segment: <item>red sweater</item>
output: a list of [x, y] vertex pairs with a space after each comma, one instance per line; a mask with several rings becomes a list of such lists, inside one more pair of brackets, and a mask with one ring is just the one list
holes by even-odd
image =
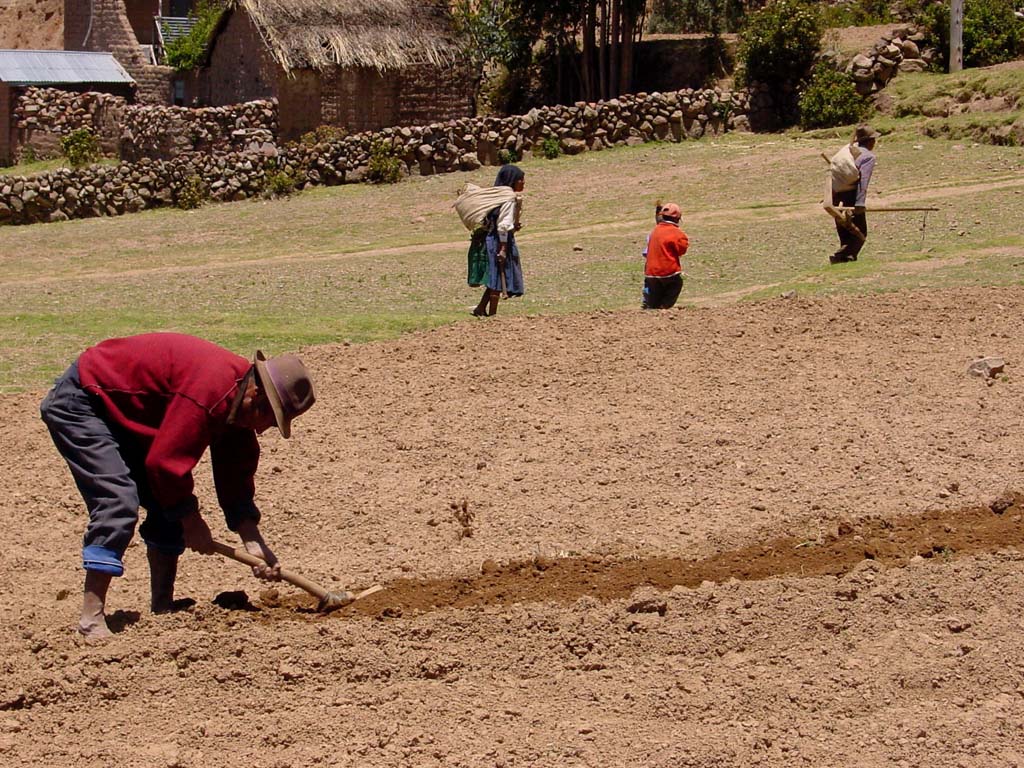
[[688, 239], [686, 234], [681, 230], [677, 224], [666, 221], [662, 221], [656, 225], [649, 238], [645, 271], [645, 276], [652, 277], [667, 277], [681, 273], [681, 256], [685, 254], [688, 248]]
[[259, 457], [259, 445], [254, 430], [231, 427], [226, 422], [241, 380], [252, 365], [250, 361], [210, 342], [190, 336], [171, 333], [153, 333], [105, 341], [84, 351], [77, 362], [81, 387], [101, 400], [108, 421], [134, 438], [131, 448], [139, 452], [128, 461], [143, 460], [151, 494], [165, 513], [178, 518], [198, 509], [192, 471], [209, 446], [218, 499], [232, 531], [243, 518], [259, 518], [254, 502], [254, 477]]

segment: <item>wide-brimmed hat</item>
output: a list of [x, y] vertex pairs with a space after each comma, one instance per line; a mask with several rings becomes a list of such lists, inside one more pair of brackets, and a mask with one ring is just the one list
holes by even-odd
[[267, 359], [261, 351], [257, 349], [254, 359], [254, 364], [262, 391], [265, 393], [273, 411], [276, 423], [283, 437], [289, 439], [291, 432], [291, 421], [309, 409], [315, 403], [315, 393], [311, 379], [305, 366], [295, 355], [284, 354]]
[[876, 139], [881, 135], [873, 129], [870, 125], [865, 124], [859, 126], [856, 128], [854, 140], [857, 142], [870, 139]]
[[670, 202], [662, 205], [659, 214], [663, 218], [669, 218], [678, 221], [681, 217], [681, 210], [679, 205]]

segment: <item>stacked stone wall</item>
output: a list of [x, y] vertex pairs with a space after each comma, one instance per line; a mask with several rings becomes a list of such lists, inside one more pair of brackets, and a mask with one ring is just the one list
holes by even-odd
[[914, 26], [907, 25], [894, 29], [891, 34], [882, 36], [868, 52], [855, 55], [846, 67], [846, 71], [852, 76], [859, 94], [866, 96], [876, 93], [884, 87], [899, 72], [919, 72], [928, 69], [936, 59], [937, 53], [934, 48], [925, 46], [926, 36]]
[[[372, 148], [380, 142], [390, 146], [408, 173], [424, 175], [472, 169], [501, 163], [506, 157], [542, 152], [553, 142], [567, 155], [653, 141], [678, 141], [747, 127], [751, 97], [744, 91], [686, 89], [674, 92], [630, 95], [602, 102], [538, 108], [522, 116], [502, 118], [466, 118], [416, 127], [399, 127], [350, 135], [317, 144], [277, 144], [258, 134], [232, 132], [232, 138], [246, 143], [245, 151], [186, 152], [170, 159], [142, 159], [136, 162], [59, 171], [31, 177], [0, 177], [0, 222], [18, 224], [120, 214], [179, 203], [187, 184], [207, 189], [212, 200], [238, 200], [266, 193], [270, 176], [287, 175], [298, 188], [365, 181]], [[237, 105], [237, 118], [264, 119], [274, 112], [272, 104]], [[125, 124], [131, 124], [130, 109], [125, 112]], [[167, 113], [183, 108], [164, 108]]]
[[278, 134], [278, 110], [275, 102], [267, 101], [198, 109], [130, 104], [122, 97], [98, 92], [74, 93], [60, 90], [29, 87], [19, 92], [14, 99], [13, 118], [14, 156], [22, 155], [28, 146], [37, 158], [60, 156], [60, 138], [80, 128], [87, 127], [97, 135], [104, 153], [130, 162], [144, 158], [169, 159], [186, 152], [236, 151], [251, 145], [275, 141]]

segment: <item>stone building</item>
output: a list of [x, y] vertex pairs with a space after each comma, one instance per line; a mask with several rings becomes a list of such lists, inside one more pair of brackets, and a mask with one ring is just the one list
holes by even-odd
[[[39, 113], [45, 109], [37, 104], [16, 106], [25, 92], [40, 87], [71, 93], [93, 92], [102, 102], [102, 94], [110, 94], [127, 99], [133, 98], [135, 85], [131, 77], [110, 53], [72, 52], [49, 50], [0, 50], [0, 166], [10, 165], [15, 161], [19, 146], [30, 142], [41, 157], [57, 152], [61, 133], [53, 130], [49, 120]], [[78, 121], [87, 116], [70, 114], [59, 117], [65, 132], [79, 126]], [[94, 113], [87, 117], [101, 120], [104, 116], [94, 103]]]
[[197, 103], [217, 106], [257, 99], [277, 98], [282, 138], [294, 138], [322, 124], [343, 127], [352, 132], [401, 125], [418, 125], [473, 115], [473, 81], [460, 63], [446, 4], [432, 0], [230, 0], [208, 45], [207, 62], [191, 85]]
[[189, 0], [64, 0], [64, 49], [71, 51], [111, 52], [137, 83], [137, 98], [142, 103], [171, 104], [173, 69], [157, 65], [153, 53], [156, 31], [155, 17], [162, 15], [187, 15], [191, 7]]

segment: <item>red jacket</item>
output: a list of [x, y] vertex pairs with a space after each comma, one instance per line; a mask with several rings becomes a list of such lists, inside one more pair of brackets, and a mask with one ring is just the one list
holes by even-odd
[[685, 254], [688, 248], [688, 239], [686, 234], [681, 230], [677, 224], [667, 221], [662, 221], [656, 225], [649, 238], [645, 270], [645, 276], [652, 277], [668, 277], [681, 272], [681, 256]]
[[226, 422], [242, 379], [251, 367], [252, 362], [208, 341], [176, 333], [153, 333], [105, 341], [84, 351], [77, 362], [82, 388], [100, 399], [108, 421], [134, 438], [128, 450], [139, 451], [135, 457], [126, 457], [131, 465], [137, 458], [144, 464], [150, 492], [163, 511], [178, 518], [198, 509], [192, 471], [209, 446], [217, 497], [232, 530], [243, 517], [259, 518], [254, 502], [254, 478], [259, 458], [259, 445], [254, 430], [231, 427]]

